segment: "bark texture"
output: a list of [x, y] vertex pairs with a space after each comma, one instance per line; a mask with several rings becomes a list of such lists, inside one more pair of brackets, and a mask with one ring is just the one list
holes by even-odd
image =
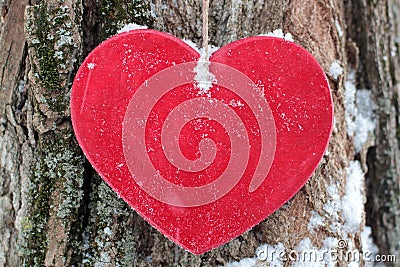
[[[400, 193], [400, 116], [399, 112], [400, 76], [400, 3], [396, 0], [372, 1], [363, 0], [319, 1], [286, 0], [258, 1], [210, 1], [210, 44], [221, 46], [239, 38], [269, 32], [279, 28], [292, 34], [296, 42], [312, 53], [326, 72], [331, 86], [335, 111], [335, 126], [328, 150], [316, 172], [304, 188], [285, 205], [257, 226], [223, 246], [202, 255], [193, 255], [178, 247], [150, 226], [120, 199], [93, 170], [84, 157], [74, 137], [69, 115], [69, 96], [74, 75], [85, 56], [99, 43], [112, 35], [125, 24], [131, 22], [147, 26], [201, 44], [201, 2], [192, 0], [153, 1], [61, 0], [1, 0], [0, 5], [0, 176], [0, 266], [220, 266], [249, 257], [255, 257], [256, 249], [263, 244], [281, 244], [287, 249], [293, 249], [306, 242], [310, 248], [320, 248], [328, 241], [348, 240], [348, 249], [363, 249], [360, 235], [366, 223], [372, 226], [375, 240], [382, 252], [399, 255]], [[376, 130], [356, 149], [353, 142], [356, 136], [349, 134], [349, 109], [346, 84], [351, 80], [357, 88], [369, 89], [375, 101]], [[367, 195], [366, 218], [361, 214], [361, 223], [352, 231], [347, 230], [348, 224], [339, 206], [345, 193], [349, 165], [359, 161], [367, 177]], [[345, 70], [340, 76], [331, 75], [330, 68], [336, 59]], [[310, 218], [321, 218], [322, 223], [310, 229]], [[268, 266], [268, 262], [257, 259], [256, 266]], [[346, 266], [347, 262], [339, 262], [338, 266]]]
[[377, 104], [376, 114], [377, 120], [376, 140], [373, 146], [368, 149], [367, 159], [369, 168], [367, 181], [369, 198], [367, 204], [368, 222], [373, 228], [376, 241], [383, 253], [400, 254], [400, 197], [400, 114], [399, 109], [400, 105], [400, 59], [399, 55], [400, 43], [400, 1], [388, 1], [384, 3], [380, 3], [373, 1], [354, 1], [354, 3], [348, 3], [349, 9], [358, 11], [347, 15], [353, 19], [350, 24], [351, 30], [351, 37], [357, 42], [359, 49], [359, 65], [355, 66], [360, 74], [357, 78], [361, 88], [367, 88], [371, 90]]

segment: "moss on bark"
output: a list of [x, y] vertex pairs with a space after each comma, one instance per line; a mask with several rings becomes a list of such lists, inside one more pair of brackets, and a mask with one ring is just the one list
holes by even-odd
[[[28, 201], [30, 205], [28, 209], [28, 216], [24, 218], [21, 235], [24, 241], [20, 246], [26, 257], [24, 263], [27, 266], [42, 266], [44, 265], [49, 243], [49, 224], [49, 219], [57, 219], [57, 223], [60, 223], [67, 233], [70, 229], [71, 223], [79, 219], [79, 213], [78, 213], [82, 198], [83, 170], [82, 166], [83, 160], [76, 146], [70, 131], [60, 131], [60, 132], [49, 134], [42, 138], [36, 150], [32, 177], [29, 182], [29, 192]], [[59, 240], [59, 242], [69, 242], [69, 240]]]

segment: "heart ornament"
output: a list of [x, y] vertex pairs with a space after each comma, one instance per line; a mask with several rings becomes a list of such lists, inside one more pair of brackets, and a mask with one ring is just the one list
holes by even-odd
[[298, 45], [280, 38], [261, 36], [245, 38], [231, 43], [214, 52], [208, 61], [201, 61], [199, 53], [187, 44], [171, 35], [153, 30], [134, 30], [113, 36], [95, 48], [83, 62], [76, 75], [71, 96], [71, 116], [76, 137], [88, 160], [113, 190], [153, 226], [174, 242], [195, 254], [203, 253], [227, 242], [253, 227], [289, 200], [308, 180], [324, 155], [332, 129], [333, 117], [333, 106], [328, 82], [322, 69], [310, 53]]

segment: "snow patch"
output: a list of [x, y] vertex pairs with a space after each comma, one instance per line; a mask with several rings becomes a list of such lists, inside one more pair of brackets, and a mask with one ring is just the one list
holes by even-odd
[[365, 89], [361, 89], [357, 90], [355, 84], [355, 71], [350, 71], [347, 79], [345, 82], [345, 108], [346, 106], [345, 116], [347, 127], [347, 131], [349, 136], [354, 136], [354, 144], [356, 153], [360, 152], [364, 145], [367, 141], [370, 134], [375, 130], [376, 124], [376, 120], [374, 112], [376, 108], [376, 105], [372, 99], [372, 94], [370, 90]]
[[139, 25], [134, 23], [130, 23], [125, 25], [122, 28], [116, 32], [119, 34], [120, 33], [127, 32], [132, 30], [147, 29], [148, 27], [143, 25]]
[[209, 61], [202, 58], [200, 58], [197, 65], [194, 69], [195, 73], [196, 73], [195, 80], [197, 82], [197, 86], [199, 90], [198, 94], [202, 96], [212, 97], [211, 96], [210, 90], [212, 86], [212, 85], [215, 80], [215, 76], [209, 71], [209, 67], [210, 63]]
[[356, 107], [355, 102], [356, 94], [355, 77], [355, 73], [352, 69], [349, 73], [344, 85], [345, 89], [345, 118], [347, 126], [347, 132], [349, 136], [353, 136], [355, 129], [354, 118], [356, 114]]
[[319, 249], [314, 246], [311, 241], [310, 238], [306, 238], [299, 242], [295, 249], [298, 253], [298, 261], [294, 262], [292, 266], [297, 267], [335, 267], [337, 262], [335, 258], [331, 256], [331, 252], [336, 250], [338, 242], [338, 239], [333, 237], [328, 237], [323, 240], [323, 246]]
[[192, 41], [188, 39], [182, 39], [183, 43], [184, 42], [199, 53], [200, 55], [200, 50], [196, 44], [197, 43], [195, 43]]
[[347, 177], [346, 178], [345, 194], [342, 198], [342, 215], [345, 221], [343, 226], [343, 230], [349, 233], [353, 233], [359, 231], [363, 219], [364, 211], [364, 182], [365, 178], [359, 161], [352, 161], [346, 170]]
[[[364, 251], [371, 253], [371, 254], [370, 258], [373, 259], [379, 254], [379, 249], [374, 242], [372, 236], [372, 231], [371, 227], [367, 226], [365, 226], [363, 231], [361, 233], [361, 240], [363, 252]], [[365, 266], [368, 267], [378, 266], [379, 265], [375, 265], [373, 261], [365, 261]], [[384, 266], [383, 263], [382, 266]]]
[[324, 218], [321, 216], [315, 211], [311, 211], [311, 215], [310, 220], [307, 227], [308, 229], [308, 231], [313, 232], [320, 227], [324, 225]]
[[327, 256], [325, 253], [328, 252], [334, 251], [338, 248], [337, 247], [339, 241], [337, 238], [333, 237], [328, 237], [324, 239], [323, 243], [323, 247], [321, 248], [322, 252], [322, 255], [320, 256], [324, 256], [325, 254], [324, 261], [324, 265], [322, 266], [331, 267], [336, 267], [336, 263], [335, 258]]
[[[292, 264], [292, 267], [320, 267], [325, 266], [323, 262], [316, 260], [318, 259], [322, 259], [322, 257], [317, 249], [313, 246], [311, 240], [308, 238], [304, 238], [306, 239], [301, 240], [297, 246], [295, 247], [295, 251], [299, 252], [299, 256], [300, 254], [304, 258], [297, 261]], [[312, 253], [303, 253], [307, 251], [314, 252]], [[306, 257], [308, 256], [309, 258]]]
[[[336, 267], [337, 265], [338, 256], [347, 257], [343, 254], [338, 254], [342, 248], [346, 248], [355, 257], [361, 253], [359, 250], [355, 249], [355, 245], [351, 240], [347, 240], [344, 246], [340, 245], [342, 241], [335, 237], [327, 237], [322, 240], [322, 246], [318, 248], [314, 246], [310, 238], [306, 238], [300, 241], [294, 249], [286, 249], [282, 243], [274, 245], [264, 244], [257, 248], [256, 253], [256, 258], [245, 258], [238, 262], [233, 262], [229, 263], [224, 267], [249, 267], [256, 266], [256, 263], [262, 262], [260, 266], [266, 266], [283, 267], [286, 261], [290, 260], [293, 267]], [[371, 237], [371, 227], [365, 227], [361, 234], [362, 251], [371, 253], [370, 259], [374, 259], [379, 252]], [[329, 190], [335, 197], [339, 195], [334, 186], [330, 186]], [[364, 265], [368, 267], [377, 266], [381, 267], [385, 265], [375, 265], [375, 263], [366, 261]], [[359, 262], [354, 259], [348, 263], [348, 266], [359, 266]], [[359, 167], [353, 167], [360, 163], [353, 163], [351, 168], [357, 169]], [[348, 191], [346, 187], [346, 193], [353, 193], [353, 190]]]
[[330, 74], [334, 80], [337, 80], [339, 76], [343, 74], [343, 68], [341, 66], [340, 61], [335, 59], [332, 63], [329, 69]]
[[370, 90], [362, 89], [361, 90], [357, 90], [356, 95], [356, 102], [357, 112], [355, 118], [355, 125], [356, 129], [354, 141], [354, 145], [356, 150], [356, 152], [360, 152], [364, 145], [367, 141], [370, 134], [375, 130], [376, 124], [376, 119], [374, 111], [376, 110], [376, 106], [372, 99], [372, 93]]
[[[196, 43], [188, 39], [182, 39], [182, 41], [198, 52], [200, 54], [200, 58], [206, 58], [205, 52], [206, 54], [206, 52], [204, 48], [199, 48]], [[213, 53], [217, 51], [220, 47], [214, 46], [215, 45], [210, 45], [208, 46], [208, 50], [207, 61]]]
[[198, 62], [194, 70], [196, 74], [195, 77], [195, 81], [197, 82], [197, 86], [199, 90], [198, 94], [202, 96], [204, 96], [211, 97], [211, 93], [210, 90], [213, 84], [217, 82], [217, 81], [214, 75], [210, 72], [209, 67], [210, 63], [209, 58], [218, 48], [209, 45], [207, 53], [205, 48], [201, 48], [199, 52], [200, 53], [200, 57]]
[[[346, 233], [353, 233], [360, 230], [364, 214], [364, 186], [365, 178], [359, 161], [351, 161], [349, 166], [346, 169], [346, 182], [344, 195], [341, 197], [338, 190], [339, 186], [338, 184], [332, 184], [327, 186], [327, 191], [331, 199], [324, 204], [324, 210], [328, 213], [330, 218], [332, 218], [332, 225], [329, 226], [333, 233], [337, 233], [340, 228]], [[309, 223], [309, 229], [316, 229], [311, 226], [320, 223], [317, 219], [313, 218], [313, 213]], [[344, 224], [341, 224], [339, 220], [340, 216], [345, 220]]]
[[353, 262], [349, 262], [347, 266], [350, 267], [358, 267], [361, 265], [357, 262], [351, 261]]
[[283, 39], [287, 41], [294, 42], [293, 35], [292, 37], [291, 33], [287, 33], [285, 34], [282, 29], [276, 29], [275, 31], [269, 32], [265, 34], [260, 34], [257, 36], [268, 36], [275, 37]]
[[338, 184], [331, 184], [326, 187], [326, 188], [330, 198], [324, 205], [324, 209], [329, 215], [332, 221], [332, 223], [330, 226], [330, 228], [333, 233], [337, 233], [338, 229], [339, 229], [341, 224], [339, 220], [339, 213], [338, 213], [341, 209], [341, 205], [340, 196], [338, 190]]

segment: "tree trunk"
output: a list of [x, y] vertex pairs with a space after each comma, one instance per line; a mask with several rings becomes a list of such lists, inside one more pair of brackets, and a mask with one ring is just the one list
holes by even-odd
[[[382, 254], [400, 255], [400, 222], [400, 116], [399, 112], [400, 78], [400, 4], [398, 0], [369, 1], [365, 0], [327, 1], [274, 0], [268, 1], [210, 1], [210, 44], [221, 46], [240, 38], [270, 32], [279, 28], [293, 35], [295, 41], [313, 54], [328, 76], [334, 101], [335, 124], [328, 151], [311, 179], [289, 202], [254, 228], [221, 247], [201, 255], [194, 255], [180, 248], [150, 226], [116, 195], [95, 172], [85, 159], [75, 139], [70, 120], [69, 97], [73, 78], [80, 64], [88, 53], [102, 41], [116, 33], [124, 24], [132, 22], [170, 33], [180, 38], [192, 40], [200, 46], [201, 38], [201, 1], [107, 1], [2, 0], [0, 4], [1, 13], [0, 30], [0, 152], [0, 216], [0, 266], [219, 266], [246, 258], [248, 263], [257, 266], [268, 266], [268, 260], [256, 256], [256, 250], [261, 246], [300, 251], [307, 249], [337, 249], [340, 240], [346, 240], [346, 250], [368, 250], [366, 225], [371, 226], [374, 239]], [[340, 259], [338, 266], [347, 266], [346, 259]], [[288, 267], [293, 263], [289, 260], [284, 263]]]

